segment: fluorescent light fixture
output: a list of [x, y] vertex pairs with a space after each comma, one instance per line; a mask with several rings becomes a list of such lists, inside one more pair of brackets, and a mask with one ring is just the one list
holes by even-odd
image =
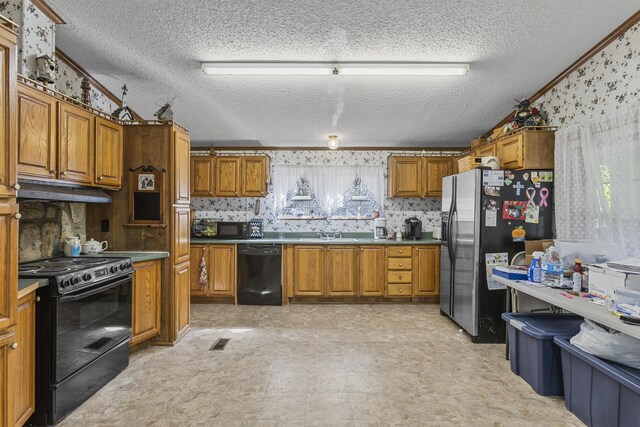
[[215, 75], [347, 75], [380, 76], [427, 76], [450, 75], [466, 75], [469, 70], [469, 64], [459, 63], [389, 63], [385, 62], [375, 63], [363, 63], [349, 62], [340, 64], [336, 63], [279, 62], [219, 62], [215, 63], [202, 63], [203, 73]]

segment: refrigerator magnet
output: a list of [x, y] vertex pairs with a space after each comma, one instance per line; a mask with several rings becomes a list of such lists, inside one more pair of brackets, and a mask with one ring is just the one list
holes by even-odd
[[539, 175], [540, 182], [553, 182], [553, 172], [551, 171], [541, 171], [540, 170]]
[[504, 201], [503, 205], [502, 214], [502, 218], [508, 220], [526, 220], [526, 202], [522, 201]]
[[531, 172], [531, 181], [534, 185], [539, 184], [540, 180], [539, 176], [537, 171], [533, 171], [535, 172]]
[[530, 173], [527, 172], [523, 173], [522, 178], [526, 181], [530, 180], [529, 179], [529, 174]]
[[497, 211], [499, 209], [499, 205], [497, 200], [493, 199], [486, 199], [484, 202], [483, 206], [485, 210]]
[[486, 210], [485, 213], [485, 227], [496, 227], [497, 225], [497, 210]]
[[508, 186], [511, 185], [512, 181], [511, 179], [507, 178], [504, 180], [504, 184]]
[[500, 197], [500, 187], [492, 186], [485, 186], [484, 189], [484, 193], [486, 196], [495, 197]]
[[527, 205], [526, 210], [526, 215], [525, 222], [527, 223], [538, 224], [539, 222], [539, 206], [533, 205]]
[[518, 226], [513, 229], [511, 235], [512, 233], [512, 240], [515, 242], [525, 241], [526, 234], [526, 230], [522, 226]]
[[504, 252], [505, 253], [486, 253], [485, 258], [486, 271], [487, 285], [489, 290], [493, 290], [506, 289], [506, 285], [504, 285], [496, 281], [492, 278], [493, 268], [500, 266], [509, 266], [509, 260], [508, 253]]
[[517, 181], [516, 184], [513, 185], [513, 187], [516, 191], [516, 196], [520, 196], [521, 194], [521, 190], [525, 188], [523, 184], [519, 181]]
[[504, 185], [504, 171], [500, 170], [483, 170], [483, 186], [495, 186], [500, 187]]

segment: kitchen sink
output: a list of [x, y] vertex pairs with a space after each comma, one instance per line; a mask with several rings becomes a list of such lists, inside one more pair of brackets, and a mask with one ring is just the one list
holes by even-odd
[[358, 242], [358, 238], [327, 238], [325, 237], [321, 238], [317, 237], [315, 238], [302, 238], [298, 239], [299, 241], [310, 242], [316, 242], [320, 243], [329, 242]]

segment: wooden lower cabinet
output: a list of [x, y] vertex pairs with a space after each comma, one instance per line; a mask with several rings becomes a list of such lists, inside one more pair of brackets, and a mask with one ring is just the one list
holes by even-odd
[[8, 329], [0, 334], [0, 426], [12, 426], [15, 422], [14, 410], [15, 400], [15, 391], [14, 387], [16, 362], [18, 355], [17, 350], [19, 346], [16, 340], [15, 329]]
[[328, 246], [326, 250], [326, 264], [327, 268], [326, 287], [326, 295], [331, 296], [356, 296], [358, 293], [358, 246]]
[[209, 253], [209, 269], [208, 273], [209, 279], [209, 284], [207, 294], [209, 296], [235, 296], [236, 284], [236, 245], [210, 245], [208, 249]]
[[203, 259], [208, 276], [209, 270], [208, 245], [194, 245], [192, 244], [190, 248], [190, 267], [191, 271], [190, 286], [190, 296], [206, 296], [208, 291], [208, 285], [209, 281], [207, 276], [206, 282], [202, 283], [200, 279], [201, 277], [201, 268]]
[[22, 426], [33, 413], [35, 409], [35, 348], [36, 296], [35, 292], [31, 292], [18, 300], [17, 322], [15, 330], [15, 342], [19, 344], [15, 350], [15, 359], [13, 368], [14, 374], [14, 423], [11, 425]]
[[384, 246], [375, 246], [360, 246], [359, 262], [359, 291], [361, 296], [381, 296], [384, 294], [385, 280], [385, 250]]
[[293, 270], [293, 296], [324, 296], [324, 285], [326, 272], [325, 265], [325, 251], [324, 246], [319, 246], [306, 245], [302, 246], [293, 246], [293, 263], [291, 267]]
[[414, 255], [413, 257], [415, 266], [414, 281], [414, 294], [417, 296], [438, 296], [439, 292], [440, 250], [440, 246], [416, 246], [414, 250]]
[[173, 313], [174, 319], [174, 327], [176, 332], [176, 336], [180, 337], [184, 331], [188, 328], [190, 321], [190, 266], [188, 261], [186, 263], [173, 267], [173, 297], [174, 309]]
[[132, 291], [132, 337], [129, 345], [135, 345], [160, 334], [161, 279], [161, 259], [134, 263], [134, 269]]

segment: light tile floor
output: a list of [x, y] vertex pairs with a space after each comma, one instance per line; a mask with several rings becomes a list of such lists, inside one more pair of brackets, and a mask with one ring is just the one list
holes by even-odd
[[[394, 425], [427, 426], [578, 426], [583, 424], [565, 409], [563, 399], [538, 396], [520, 377], [512, 373], [504, 356], [504, 345], [472, 344], [453, 322], [440, 315], [437, 305], [292, 305], [281, 307], [264, 307], [192, 304], [192, 330], [174, 348], [154, 347], [132, 354], [129, 368], [92, 397], [63, 422], [64, 426], [379, 426]], [[208, 351], [214, 340], [221, 337], [232, 338], [223, 352]]]

